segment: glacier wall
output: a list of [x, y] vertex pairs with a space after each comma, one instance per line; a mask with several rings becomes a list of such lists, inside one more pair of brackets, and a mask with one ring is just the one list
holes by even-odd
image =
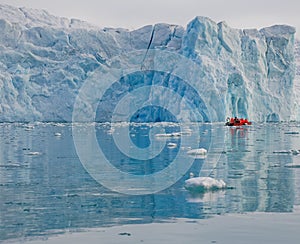
[[[131, 91], [144, 85], [156, 85], [168, 88], [179, 95], [179, 99], [186, 99], [191, 108], [198, 110], [196, 121], [224, 121], [227, 116], [245, 117], [255, 121], [288, 121], [299, 117], [299, 103], [294, 93], [295, 87], [295, 57], [294, 40], [295, 28], [283, 25], [278, 25], [262, 29], [241, 30], [230, 28], [225, 22], [217, 23], [205, 17], [196, 17], [184, 28], [180, 26], [164, 24], [149, 25], [133, 31], [124, 29], [98, 28], [81, 21], [55, 17], [46, 12], [0, 5], [0, 99], [0, 121], [72, 121], [73, 105], [82, 85], [100, 68], [104, 73], [120, 69], [121, 65], [114, 58], [131, 52], [144, 52], [146, 58], [149, 50], [157, 50], [173, 52], [196, 64], [200, 76], [193, 82], [186, 82], [174, 74], [157, 70], [142, 70], [144, 60], [140, 60], [140, 71], [127, 74], [108, 88], [97, 104], [96, 121], [108, 121], [112, 119], [114, 109], [122, 98]], [[186, 113], [185, 108], [176, 104], [166, 93], [156, 94], [159, 100], [164, 101], [166, 107], [172, 107], [173, 115], [160, 106], [146, 106], [133, 115], [132, 121], [172, 121]], [[144, 102], [155, 94], [146, 92], [141, 95]], [[184, 73], [184, 77], [193, 77]]]
[[295, 54], [296, 68], [294, 84], [295, 103], [294, 115], [292, 115], [293, 120], [300, 121], [300, 95], [299, 97], [300, 91], [300, 41], [296, 39], [295, 44]]

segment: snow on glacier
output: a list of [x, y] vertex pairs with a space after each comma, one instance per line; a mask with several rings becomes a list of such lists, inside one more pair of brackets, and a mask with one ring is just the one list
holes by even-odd
[[[200, 111], [198, 121], [224, 121], [226, 116], [246, 117], [254, 121], [273, 121], [299, 119], [299, 99], [295, 94], [299, 86], [299, 62], [295, 79], [295, 57], [299, 61], [299, 45], [296, 41], [296, 57], [294, 53], [294, 39], [295, 29], [289, 26], [278, 25], [258, 30], [254, 29], [244, 30], [230, 28], [225, 22], [216, 23], [205, 17], [196, 17], [185, 28], [176, 25], [160, 24], [145, 26], [139, 29], [131, 31], [125, 29], [99, 28], [82, 21], [56, 17], [42, 11], [0, 5], [0, 29], [2, 34], [0, 38], [0, 121], [71, 121], [74, 102], [79, 90], [90, 75], [99, 68], [108, 69], [119, 65], [113, 62], [113, 58], [124, 53], [147, 49], [165, 50], [182, 55], [196, 63], [201, 69], [201, 81], [192, 87], [172, 74], [154, 71], [134, 72], [113, 85], [106, 92], [99, 103], [96, 120], [109, 121], [118, 102], [130, 89], [138, 88], [144, 84], [154, 84], [171, 88]], [[134, 116], [133, 121], [174, 121], [177, 117], [157, 107], [152, 108], [146, 107]], [[200, 97], [197, 90], [208, 87], [207, 98]], [[176, 103], [167, 97], [164, 99], [170, 103], [167, 107]], [[221, 102], [215, 101], [217, 96]], [[146, 100], [148, 94], [143, 94]], [[183, 109], [179, 107], [173, 110]], [[206, 111], [209, 106], [210, 111]]]

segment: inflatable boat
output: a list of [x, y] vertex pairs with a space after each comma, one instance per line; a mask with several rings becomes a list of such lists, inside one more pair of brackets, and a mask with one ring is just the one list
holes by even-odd
[[227, 120], [225, 124], [227, 126], [237, 126], [250, 125], [253, 123], [251, 122], [246, 119], [240, 118], [241, 119], [234, 117], [236, 118], [227, 118]]

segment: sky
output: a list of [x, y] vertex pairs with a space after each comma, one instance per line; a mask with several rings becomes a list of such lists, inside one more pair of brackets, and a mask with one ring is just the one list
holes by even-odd
[[[162, 23], [176, 24], [185, 26], [196, 16], [205, 16], [210, 18], [216, 22], [225, 21], [230, 27], [243, 29], [252, 28], [258, 29], [276, 24], [286, 24], [294, 26], [300, 32], [300, 0], [204, 0], [112, 0], [0, 0], [0, 3], [20, 7], [26, 7], [46, 10], [50, 13], [57, 16], [63, 17], [80, 19], [101, 27], [120, 27], [132, 30], [149, 24]], [[300, 38], [300, 33], [297, 32], [297, 38]]]

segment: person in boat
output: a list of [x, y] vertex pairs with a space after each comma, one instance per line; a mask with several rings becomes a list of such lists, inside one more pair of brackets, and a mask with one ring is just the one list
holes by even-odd
[[234, 124], [234, 119], [232, 118], [227, 117], [226, 120], [226, 121], [225, 125], [229, 126], [233, 126]]
[[240, 122], [240, 121], [236, 116], [234, 119], [234, 124], [239, 124]]

